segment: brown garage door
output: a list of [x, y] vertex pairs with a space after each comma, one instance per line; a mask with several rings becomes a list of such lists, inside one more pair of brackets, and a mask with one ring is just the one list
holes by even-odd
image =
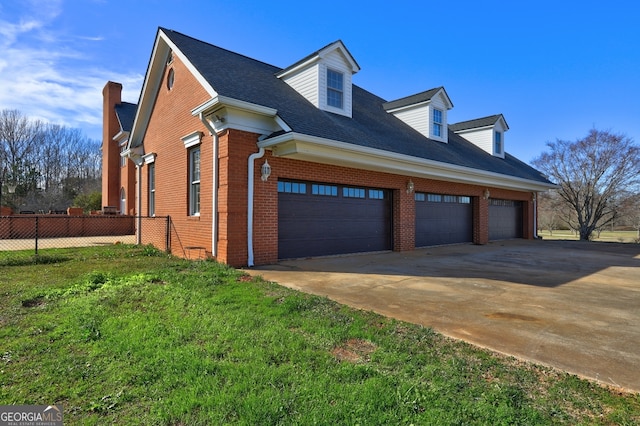
[[392, 250], [392, 233], [391, 192], [384, 189], [306, 182], [278, 181], [278, 257], [281, 259], [386, 250]]
[[495, 199], [489, 199], [489, 240], [496, 240], [522, 238], [522, 201]]
[[416, 193], [415, 235], [416, 247], [472, 242], [473, 238], [473, 210], [470, 197], [438, 194]]

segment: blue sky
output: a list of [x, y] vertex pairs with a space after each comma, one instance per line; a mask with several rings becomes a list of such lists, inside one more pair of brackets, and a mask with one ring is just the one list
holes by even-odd
[[341, 38], [361, 67], [353, 82], [389, 101], [443, 85], [455, 106], [449, 113], [450, 123], [502, 113], [511, 129], [505, 135], [506, 151], [528, 162], [544, 151], [546, 142], [557, 138], [573, 140], [584, 136], [592, 127], [624, 133], [640, 143], [640, 3], [614, 0], [569, 2], [540, 0], [533, 2], [501, 1], [343, 1], [326, 0], [315, 2], [290, 1], [198, 0], [175, 2], [160, 0], [1, 0], [0, 15], [0, 109], [18, 109], [30, 117], [81, 128], [90, 138], [101, 139], [102, 89], [108, 79], [124, 84], [123, 100], [136, 103], [159, 25], [280, 67], [287, 66], [331, 42]]

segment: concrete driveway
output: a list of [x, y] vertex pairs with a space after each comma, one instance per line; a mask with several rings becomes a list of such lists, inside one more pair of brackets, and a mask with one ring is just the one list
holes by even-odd
[[344, 304], [430, 327], [446, 335], [516, 357], [552, 366], [571, 373], [631, 391], [640, 392], [640, 245], [633, 244], [511, 240], [482, 246], [464, 245], [419, 249], [412, 252], [371, 254], [284, 261], [276, 265], [252, 268], [247, 272], [298, 290], [324, 296]]

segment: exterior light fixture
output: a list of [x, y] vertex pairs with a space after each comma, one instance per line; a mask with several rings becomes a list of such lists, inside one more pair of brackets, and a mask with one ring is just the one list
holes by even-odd
[[15, 183], [9, 183], [5, 186], [7, 186], [7, 189], [10, 194], [14, 194], [16, 190], [17, 186]]
[[488, 200], [490, 196], [490, 192], [489, 189], [485, 189], [483, 193], [483, 198], [486, 200]]
[[268, 179], [271, 173], [271, 166], [269, 165], [267, 160], [265, 160], [265, 161], [261, 168], [261, 177], [262, 181], [266, 182]]
[[415, 188], [414, 184], [411, 179], [407, 182], [407, 188], [406, 190], [407, 194], [410, 194], [414, 192], [414, 188]]

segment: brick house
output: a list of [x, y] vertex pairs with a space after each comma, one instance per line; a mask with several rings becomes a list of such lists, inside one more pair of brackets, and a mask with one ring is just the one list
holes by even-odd
[[[171, 252], [185, 257], [187, 247], [200, 247], [206, 255], [235, 266], [270, 264], [288, 258], [388, 250], [403, 251], [425, 246], [458, 243], [484, 244], [500, 238], [535, 238], [536, 193], [554, 187], [541, 173], [505, 152], [505, 133], [510, 129], [501, 114], [449, 125], [446, 114], [454, 106], [443, 86], [389, 102], [353, 84], [351, 77], [361, 69], [341, 40], [333, 42], [283, 70], [168, 29], [159, 28], [137, 107], [120, 101], [120, 84], [109, 82], [104, 88], [103, 199], [119, 206], [120, 212], [171, 217]], [[142, 242], [150, 241], [142, 232]], [[126, 156], [132, 161], [118, 162]]]

